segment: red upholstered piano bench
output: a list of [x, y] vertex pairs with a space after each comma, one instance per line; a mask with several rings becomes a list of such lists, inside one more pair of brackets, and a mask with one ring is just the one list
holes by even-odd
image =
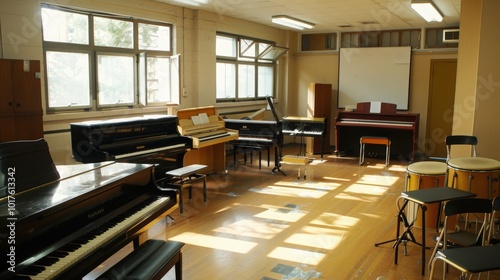
[[360, 139], [360, 150], [359, 161], [359, 165], [363, 165], [364, 161], [365, 143], [366, 144], [386, 145], [386, 166], [390, 165], [389, 164], [390, 154], [390, 148], [391, 142], [389, 138], [388, 137], [372, 136], [362, 136]]
[[182, 280], [182, 254], [181, 249], [185, 244], [181, 242], [171, 241], [167, 241], [150, 239], [145, 242], [101, 275], [98, 280], [143, 279], [159, 280], [170, 271], [171, 268], [175, 266], [175, 279]]

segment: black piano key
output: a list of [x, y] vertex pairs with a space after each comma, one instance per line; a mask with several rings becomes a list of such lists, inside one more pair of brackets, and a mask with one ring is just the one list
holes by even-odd
[[60, 259], [58, 258], [49, 257], [45, 257], [35, 262], [35, 265], [44, 266], [48, 266], [52, 265], [58, 261]]
[[23, 270], [22, 273], [28, 275], [36, 275], [40, 273], [45, 270], [45, 267], [43, 266], [39, 266], [33, 265]]

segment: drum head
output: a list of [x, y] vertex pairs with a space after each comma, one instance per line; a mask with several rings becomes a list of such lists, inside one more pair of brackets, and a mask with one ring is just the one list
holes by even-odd
[[407, 171], [411, 173], [419, 174], [424, 175], [436, 175], [445, 174], [447, 169], [447, 164], [443, 162], [433, 161], [423, 161], [419, 162], [413, 163], [407, 166]]
[[453, 158], [448, 161], [448, 165], [452, 168], [457, 169], [475, 171], [485, 171], [496, 170], [500, 169], [500, 161], [494, 159], [479, 157], [461, 157], [459, 158]]

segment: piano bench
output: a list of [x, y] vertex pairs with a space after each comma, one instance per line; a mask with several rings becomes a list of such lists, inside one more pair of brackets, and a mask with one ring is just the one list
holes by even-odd
[[[261, 169], [262, 149], [264, 149], [264, 147], [263, 146], [255, 145], [233, 145], [233, 155], [234, 167], [236, 167], [236, 153], [237, 149], [242, 149], [244, 153], [244, 163], [246, 166], [247, 156], [247, 150], [250, 150], [250, 163], [254, 162], [253, 161], [253, 150], [257, 151], [258, 152], [259, 160], [259, 170]], [[267, 158], [268, 166], [269, 168], [270, 156], [270, 147], [266, 147], [267, 151]]]
[[181, 242], [149, 239], [114, 265], [107, 270], [97, 279], [100, 280], [138, 279], [150, 279], [159, 280], [165, 275], [175, 266], [175, 279], [182, 280], [182, 254], [181, 249], [185, 244]]
[[297, 181], [301, 180], [300, 179], [300, 167], [304, 165], [304, 180], [306, 180], [307, 172], [307, 165], [314, 159], [311, 159], [305, 156], [286, 155], [282, 157], [281, 164], [296, 165], [298, 165], [298, 174]]
[[362, 165], [364, 162], [365, 144], [385, 145], [386, 147], [386, 166], [390, 165], [389, 164], [390, 156], [390, 150], [391, 142], [389, 138], [388, 137], [374, 136], [362, 136], [360, 139], [360, 150], [359, 161], [359, 165]]
[[195, 181], [202, 180], [203, 184], [203, 201], [205, 205], [207, 199], [206, 190], [206, 175], [197, 173], [197, 172], [207, 167], [206, 165], [197, 164], [193, 164], [184, 167], [168, 171], [166, 175], [172, 177], [165, 179], [165, 185], [168, 187], [174, 188], [179, 190], [179, 205], [181, 215], [184, 211], [183, 204], [183, 199], [182, 188], [188, 188], [189, 192], [189, 200], [192, 201], [192, 185]]

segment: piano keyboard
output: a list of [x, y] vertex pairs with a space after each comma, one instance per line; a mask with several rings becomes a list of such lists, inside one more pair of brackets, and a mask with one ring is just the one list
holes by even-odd
[[186, 146], [186, 144], [182, 143], [180, 144], [166, 146], [158, 148], [144, 150], [118, 155], [115, 156], [115, 159], [119, 159], [128, 158], [130, 157], [142, 155], [154, 153], [165, 151], [177, 148], [181, 148]]
[[245, 141], [262, 142], [267, 142], [272, 143], [273, 141], [273, 139], [266, 138], [252, 137], [244, 137], [240, 136], [239, 138], [238, 136], [238, 141]]
[[21, 272], [21, 276], [29, 277], [29, 279], [51, 279], [56, 277], [69, 268], [77, 262], [108, 242], [116, 235], [127, 230], [133, 225], [138, 222], [146, 215], [153, 212], [159, 208], [171, 198], [167, 197], [158, 197], [149, 202], [140, 209], [135, 212], [131, 209], [122, 215], [119, 216], [100, 227], [91, 231], [67, 244], [39, 260], [29, 267]]
[[292, 130], [285, 130], [281, 131], [285, 134], [296, 135], [303, 135], [301, 134], [308, 135], [314, 135], [321, 136], [323, 133], [323, 131], [310, 131]]
[[220, 130], [216, 131], [197, 134], [192, 136], [195, 137], [199, 139], [200, 141], [204, 141], [221, 137], [227, 136], [230, 134], [225, 130]]
[[369, 120], [343, 120], [336, 123], [339, 124], [349, 124], [368, 125], [375, 125], [394, 126], [407, 126], [411, 127], [415, 124], [411, 122], [393, 121], [385, 121], [381, 120], [377, 121]]

